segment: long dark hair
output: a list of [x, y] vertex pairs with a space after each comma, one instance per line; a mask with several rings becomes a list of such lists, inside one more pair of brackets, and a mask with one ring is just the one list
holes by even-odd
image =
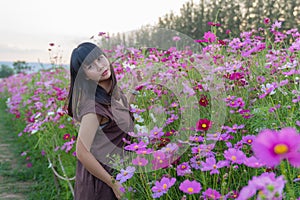
[[108, 92], [92, 80], [87, 80], [84, 72], [82, 67], [90, 64], [101, 55], [106, 56], [104, 52], [96, 45], [92, 43], [88, 42], [84, 42], [72, 51], [70, 63], [70, 85], [69, 92], [67, 100], [67, 111], [69, 116], [73, 117], [78, 121], [78, 107], [83, 104], [86, 100], [91, 99], [98, 103], [106, 105], [111, 105], [111, 98], [113, 95], [116, 99], [120, 98], [119, 90], [117, 85], [117, 81], [112, 64], [110, 63], [112, 86], [109, 92]]

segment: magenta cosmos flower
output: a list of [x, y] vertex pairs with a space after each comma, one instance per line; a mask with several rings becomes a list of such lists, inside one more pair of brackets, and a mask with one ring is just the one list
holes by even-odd
[[196, 125], [196, 130], [199, 131], [206, 131], [211, 127], [212, 123], [210, 120], [203, 118], [205, 119], [199, 119], [199, 120]]
[[253, 141], [252, 148], [258, 159], [262, 161], [268, 166], [273, 167], [279, 164], [282, 159], [287, 159], [292, 166], [300, 167], [300, 136], [294, 128], [290, 127], [287, 127], [282, 129], [278, 132], [268, 129], [262, 131], [258, 134], [257, 138]]
[[192, 194], [199, 193], [202, 188], [200, 183], [194, 180], [192, 181], [186, 180], [184, 181], [180, 184], [179, 189], [185, 193]]

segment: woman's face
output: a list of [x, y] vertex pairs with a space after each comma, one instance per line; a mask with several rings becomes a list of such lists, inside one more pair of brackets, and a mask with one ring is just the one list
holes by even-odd
[[108, 59], [103, 55], [101, 55], [89, 65], [84, 66], [84, 71], [88, 79], [93, 80], [96, 82], [98, 82], [106, 80], [109, 78], [110, 78], [111, 74], [110, 65]]

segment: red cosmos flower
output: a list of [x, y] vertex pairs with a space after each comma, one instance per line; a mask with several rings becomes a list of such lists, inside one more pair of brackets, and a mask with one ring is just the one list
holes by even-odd
[[226, 42], [223, 40], [218, 40], [218, 44], [225, 45], [226, 45]]
[[196, 125], [196, 130], [199, 131], [206, 131], [211, 127], [212, 123], [211, 121], [205, 118], [203, 119], [199, 119], [199, 120]]
[[244, 73], [240, 72], [235, 72], [229, 75], [229, 77], [230, 80], [239, 80], [243, 78], [244, 78]]
[[222, 25], [220, 23], [210, 22], [206, 23], [210, 26], [215, 26], [220, 27]]
[[265, 18], [264, 20], [264, 24], [269, 24], [270, 23], [270, 19], [269, 18]]
[[160, 142], [161, 141], [158, 145], [158, 147], [165, 147], [171, 140], [168, 138], [160, 138]]
[[207, 97], [204, 95], [203, 94], [199, 101], [199, 104], [204, 107], [206, 107], [208, 104], [209, 103]]
[[65, 134], [63, 137], [64, 140], [66, 140], [70, 138], [70, 134]]

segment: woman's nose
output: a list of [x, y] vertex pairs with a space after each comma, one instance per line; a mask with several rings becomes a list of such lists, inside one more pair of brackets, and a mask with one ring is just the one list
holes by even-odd
[[97, 71], [99, 71], [100, 72], [103, 68], [103, 66], [99, 64], [97, 66]]

